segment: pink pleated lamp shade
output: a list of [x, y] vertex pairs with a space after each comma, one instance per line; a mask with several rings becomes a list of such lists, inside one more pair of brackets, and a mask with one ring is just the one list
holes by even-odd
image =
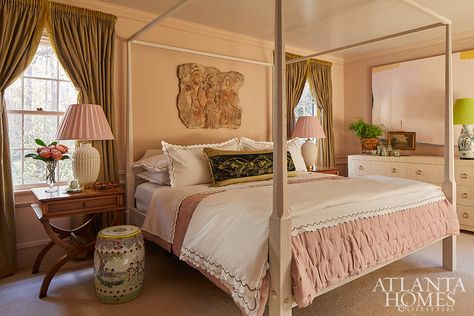
[[297, 121], [294, 129], [292, 133], [292, 137], [307, 138], [326, 138], [325, 134], [317, 116], [300, 116]]
[[58, 131], [56, 137], [59, 140], [110, 140], [114, 139], [112, 132], [101, 106], [93, 104], [71, 104], [68, 108], [61, 123]]

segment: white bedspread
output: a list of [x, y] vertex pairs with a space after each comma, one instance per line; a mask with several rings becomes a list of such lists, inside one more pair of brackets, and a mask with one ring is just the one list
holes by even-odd
[[[234, 190], [226, 190], [220, 193], [211, 195], [201, 201], [194, 213], [185, 236], [180, 259], [190, 262], [195, 266], [203, 268], [222, 282], [231, 290], [233, 299], [246, 310], [247, 314], [252, 315], [258, 310], [258, 290], [268, 269], [268, 245], [269, 219], [272, 209], [272, 186], [261, 186]], [[424, 205], [446, 199], [438, 186], [411, 180], [390, 178], [378, 176], [369, 176], [342, 180], [312, 181], [288, 185], [288, 202], [292, 217], [292, 235], [305, 231], [313, 231], [358, 219], [387, 214]]]
[[[271, 186], [272, 180], [261, 181], [246, 183], [236, 184], [223, 187], [212, 187], [208, 184], [195, 185], [178, 187], [173, 188], [169, 186], [163, 186], [156, 189], [153, 194], [149, 203], [142, 229], [170, 243], [173, 242], [175, 228], [179, 210], [182, 201], [187, 197], [196, 194], [230, 191], [235, 191], [238, 189], [245, 189], [254, 187]], [[319, 178], [334, 177], [331, 175], [300, 172], [298, 175], [298, 180], [304, 180], [308, 178]]]

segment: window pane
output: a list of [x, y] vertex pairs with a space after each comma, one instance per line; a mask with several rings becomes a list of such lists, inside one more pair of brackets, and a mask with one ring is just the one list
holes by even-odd
[[7, 108], [7, 109], [12, 110], [21, 110], [22, 108], [22, 80], [18, 79], [6, 89], [5, 94], [5, 100]]
[[61, 63], [58, 63], [59, 67], [59, 79], [63, 80], [67, 80], [70, 81], [70, 79], [67, 74], [63, 67], [62, 67]]
[[[24, 184], [32, 184], [45, 183], [46, 173], [46, 165], [44, 161], [37, 160], [30, 158], [24, 158], [24, 171], [23, 175], [24, 179]], [[28, 154], [28, 151], [24, 152]]]
[[35, 110], [38, 108], [43, 108], [43, 110], [53, 111], [57, 111], [57, 82], [48, 80], [34, 79], [24, 78], [24, 92], [25, 96], [24, 101], [24, 109], [29, 110]]
[[12, 176], [14, 185], [18, 185], [22, 184], [22, 159], [23, 157], [22, 150], [11, 150], [10, 154], [11, 156]]
[[22, 127], [22, 115], [20, 114], [13, 114], [9, 113], [8, 115], [7, 113], [8, 121], [8, 127], [9, 135], [10, 149], [21, 149], [22, 147], [22, 133], [21, 135]]
[[59, 111], [64, 112], [66, 111], [67, 106], [73, 104], [77, 103], [77, 92], [75, 88], [71, 82], [59, 82]]
[[[11, 85], [5, 92], [5, 98], [8, 110], [16, 110], [35, 111], [35, 114], [15, 113], [8, 112], [9, 135], [14, 183], [16, 185], [45, 183], [46, 166], [44, 162], [28, 158], [24, 159], [24, 154], [32, 152], [39, 146], [33, 140], [38, 137], [48, 143], [55, 140], [58, 124], [63, 115], [48, 115], [40, 110], [36, 112], [37, 108], [41, 108], [45, 111], [65, 111], [70, 104], [77, 103], [77, 93], [69, 78], [57, 58], [52, 48], [43, 39], [32, 61], [22, 76]], [[73, 178], [71, 164], [71, 160], [66, 160], [59, 163], [57, 179], [60, 175], [62, 181], [67, 181]], [[60, 141], [70, 148], [70, 152], [74, 151], [74, 141]]]
[[[66, 159], [68, 160], [63, 160], [59, 162], [59, 181], [62, 181], [67, 182], [73, 179], [72, 164], [72, 159]], [[72, 155], [69, 156], [72, 157]]]
[[[72, 163], [72, 159], [68, 159], [66, 160], [60, 161], [59, 166], [59, 177], [60, 181], [68, 182], [69, 181], [73, 179]], [[72, 158], [75, 148], [75, 141], [73, 140], [61, 140], [59, 143], [68, 147], [68, 154], [70, 158]]]
[[312, 96], [311, 93], [309, 84], [306, 82], [302, 95], [297, 105], [294, 110], [295, 116], [295, 121], [298, 117], [303, 116], [312, 116], [316, 115], [315, 111], [316, 105]]
[[57, 129], [57, 116], [47, 115], [25, 115], [24, 118], [24, 148], [34, 148], [38, 147], [35, 143], [34, 139], [39, 138], [45, 141], [47, 144], [55, 140]]
[[25, 72], [25, 76], [29, 76], [45, 78], [57, 79], [58, 73], [58, 63], [57, 58], [52, 48], [48, 45], [40, 45], [31, 63]]

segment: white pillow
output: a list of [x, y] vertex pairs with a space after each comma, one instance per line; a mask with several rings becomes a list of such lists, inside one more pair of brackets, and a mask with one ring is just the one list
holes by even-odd
[[170, 184], [170, 180], [168, 171], [160, 172], [154, 172], [146, 171], [141, 173], [137, 174], [138, 177], [147, 181], [153, 183], [161, 185], [165, 185], [169, 186]]
[[154, 172], [167, 171], [168, 169], [168, 161], [164, 154], [160, 154], [158, 155], [149, 157], [138, 161], [134, 163], [134, 167], [142, 167], [148, 171]]
[[[292, 158], [295, 165], [296, 171], [308, 171], [303, 157], [301, 153], [301, 146], [299, 138], [294, 138], [287, 141], [287, 149], [290, 153]], [[239, 140], [243, 150], [273, 150], [273, 142], [260, 141], [256, 141], [245, 137], [243, 137]]]
[[212, 182], [207, 160], [203, 153], [203, 149], [207, 147], [225, 150], [239, 150], [239, 140], [234, 138], [222, 143], [182, 146], [170, 144], [162, 141], [162, 149], [168, 161], [168, 167], [170, 178], [170, 183], [172, 187], [208, 183]]

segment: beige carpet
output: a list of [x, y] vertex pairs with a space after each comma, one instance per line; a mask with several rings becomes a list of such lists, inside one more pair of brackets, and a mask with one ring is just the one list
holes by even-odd
[[[118, 305], [108, 305], [98, 302], [95, 298], [91, 261], [73, 262], [66, 265], [53, 281], [50, 287], [48, 298], [38, 299], [38, 293], [45, 269], [36, 275], [31, 275], [29, 270], [23, 270], [12, 276], [0, 280], [0, 315], [111, 315], [115, 316], [128, 315], [240, 315], [240, 312], [229, 296], [221, 291], [199, 273], [174, 257], [166, 257], [164, 251], [149, 243], [147, 249], [145, 286], [143, 294], [134, 301]], [[293, 315], [444, 315], [474, 315], [474, 234], [463, 233], [458, 239], [458, 269], [456, 273], [447, 272], [440, 268], [441, 256], [441, 247], [439, 243], [317, 298], [312, 305], [304, 309], [293, 309]], [[384, 307], [385, 299], [383, 294], [372, 292], [379, 277], [406, 277], [408, 281], [418, 277], [461, 277], [466, 290], [466, 293], [457, 293], [455, 297], [455, 312], [399, 312], [393, 307]]]

